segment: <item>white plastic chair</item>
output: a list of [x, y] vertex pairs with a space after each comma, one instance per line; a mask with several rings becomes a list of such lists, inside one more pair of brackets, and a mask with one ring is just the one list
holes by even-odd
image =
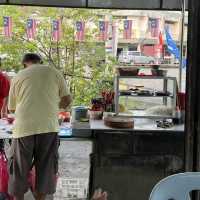
[[196, 190], [200, 190], [200, 172], [187, 172], [185, 173], [181, 173], [170, 176], [160, 181], [153, 189], [150, 195], [150, 196], [149, 200], [186, 200], [190, 199], [189, 194], [192, 191]]

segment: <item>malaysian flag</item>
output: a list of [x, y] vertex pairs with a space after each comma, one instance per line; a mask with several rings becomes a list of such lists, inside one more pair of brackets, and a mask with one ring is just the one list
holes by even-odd
[[4, 33], [5, 37], [9, 37], [9, 39], [12, 35], [12, 18], [8, 16], [4, 16], [3, 19]]
[[83, 41], [85, 37], [85, 23], [80, 21], [77, 21], [76, 24], [76, 40], [79, 41]]
[[159, 37], [159, 45], [161, 46], [161, 50], [162, 48], [163, 50], [164, 42], [163, 36], [161, 31], [160, 30]]
[[109, 22], [107, 21], [100, 21], [99, 24], [99, 33], [100, 31], [99, 36], [99, 40], [104, 41], [106, 41], [108, 38], [108, 30]]
[[60, 41], [61, 37], [62, 30], [61, 29], [61, 20], [53, 20], [52, 25], [52, 40], [56, 42]]
[[149, 21], [149, 30], [151, 34], [151, 37], [159, 37], [160, 27], [159, 28], [160, 24], [159, 25], [160, 21], [161, 20], [154, 18], [150, 18]]
[[131, 39], [132, 37], [132, 20], [125, 20], [124, 23], [124, 34], [123, 32], [124, 39]]
[[35, 39], [36, 35], [36, 20], [34, 19], [28, 19], [27, 22], [27, 29], [26, 27], [27, 37], [29, 39]]

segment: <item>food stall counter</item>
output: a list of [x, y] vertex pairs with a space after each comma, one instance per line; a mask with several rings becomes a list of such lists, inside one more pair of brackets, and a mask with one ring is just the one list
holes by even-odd
[[[151, 120], [148, 120], [138, 119], [134, 121], [134, 128], [128, 128], [130, 129], [124, 128], [125, 129], [113, 128], [109, 127], [105, 125], [103, 120], [92, 120], [91, 119], [89, 123], [78, 123], [74, 124], [68, 123], [63, 123], [60, 127], [60, 129], [59, 134], [61, 138], [91, 138], [92, 136], [92, 131], [104, 131], [108, 130], [117, 131], [131, 131], [135, 132], [150, 131], [157, 132], [155, 131], [174, 132], [184, 132], [184, 126], [183, 124], [179, 125], [175, 125], [170, 128], [161, 128], [157, 127], [155, 121]], [[12, 125], [5, 124], [4, 120], [0, 120], [0, 139], [11, 138], [12, 138], [11, 129], [12, 131]]]
[[128, 128], [122, 129], [116, 128], [112, 128], [105, 125], [103, 120], [91, 120], [90, 122], [90, 126], [91, 130], [121, 130], [138, 131], [170, 131], [174, 132], [179, 131], [183, 132], [184, 130], [184, 126], [183, 124], [177, 125], [175, 125], [170, 128], [161, 128], [157, 127], [155, 122], [152, 120], [145, 120], [139, 119], [134, 121], [134, 128], [126, 129]]

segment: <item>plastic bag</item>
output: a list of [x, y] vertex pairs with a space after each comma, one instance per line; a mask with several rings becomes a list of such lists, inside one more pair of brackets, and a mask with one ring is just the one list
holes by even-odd
[[6, 200], [13, 200], [13, 196], [12, 198], [8, 193], [8, 184], [9, 176], [7, 166], [8, 162], [4, 151], [0, 151], [0, 195], [1, 199]]
[[[30, 188], [32, 192], [35, 192], [36, 184], [36, 173], [34, 165], [32, 169], [29, 173], [28, 178], [28, 183]], [[58, 176], [59, 178], [59, 172], [56, 176], [55, 174], [55, 181], [57, 185]]]
[[0, 192], [5, 193], [9, 192], [8, 191], [8, 182], [9, 176], [7, 168], [7, 159], [4, 151], [1, 151], [0, 154]]
[[29, 171], [28, 179], [28, 183], [32, 192], [35, 192], [36, 176], [35, 173], [35, 168], [34, 166], [30, 172]]

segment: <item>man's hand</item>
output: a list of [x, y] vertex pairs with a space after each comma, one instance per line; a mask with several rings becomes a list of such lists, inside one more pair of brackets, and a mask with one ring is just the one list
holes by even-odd
[[102, 192], [102, 190], [100, 189], [96, 190], [95, 190], [94, 194], [91, 200], [107, 200], [107, 195], [108, 197], [107, 192]]
[[70, 104], [72, 100], [70, 95], [62, 97], [60, 103], [59, 104], [59, 108], [62, 109], [66, 109]]

